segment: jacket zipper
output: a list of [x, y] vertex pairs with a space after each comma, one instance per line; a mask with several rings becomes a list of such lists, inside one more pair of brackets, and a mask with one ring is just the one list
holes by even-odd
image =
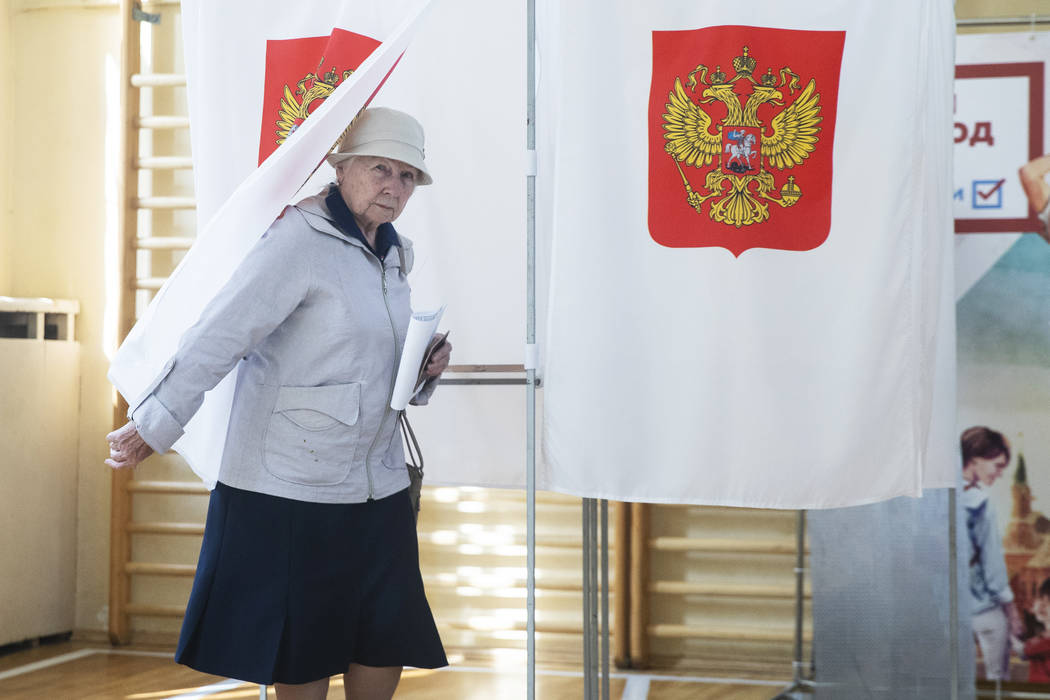
[[[383, 260], [376, 258], [379, 262], [381, 269], [381, 279], [384, 304], [386, 308], [394, 342], [394, 361], [388, 394], [392, 394], [399, 363], [399, 353], [398, 340], [392, 314], [389, 305], [386, 269]], [[366, 472], [368, 480], [369, 491], [368, 500], [374, 500], [374, 483], [370, 463], [370, 458], [386, 418], [389, 409], [388, 402], [384, 407], [383, 415], [380, 421], [379, 428], [373, 438], [366, 456]]]

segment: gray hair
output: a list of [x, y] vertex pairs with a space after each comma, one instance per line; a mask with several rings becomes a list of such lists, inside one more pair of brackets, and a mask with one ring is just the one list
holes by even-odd
[[335, 164], [334, 167], [336, 174], [336, 183], [337, 185], [341, 184], [340, 176], [341, 168], [347, 166], [358, 156], [353, 155], [349, 156]]

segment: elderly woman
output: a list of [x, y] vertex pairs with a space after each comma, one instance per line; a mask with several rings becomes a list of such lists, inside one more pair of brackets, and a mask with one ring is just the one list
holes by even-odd
[[[276, 686], [279, 699], [326, 698], [330, 675], [343, 674], [347, 699], [390, 699], [405, 665], [434, 669], [447, 663], [423, 589], [397, 413], [388, 406], [410, 316], [408, 274], [413, 260], [411, 244], [391, 227], [416, 188], [432, 181], [424, 163], [424, 130], [411, 116], [388, 108], [363, 110], [328, 161], [336, 167], [336, 184], [284, 210], [182, 340], [176, 353], [142, 399], [130, 408], [128, 424], [110, 434], [112, 468], [132, 467], [150, 454], [170, 449], [201, 404], [204, 395], [236, 365], [240, 367], [218, 482], [211, 496], [200, 558], [175, 660], [204, 672]], [[447, 344], [435, 354], [425, 370], [431, 379], [414, 402], [425, 403], [450, 358]]]

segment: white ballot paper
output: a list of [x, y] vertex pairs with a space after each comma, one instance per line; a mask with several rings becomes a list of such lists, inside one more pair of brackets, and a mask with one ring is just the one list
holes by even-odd
[[413, 312], [407, 331], [406, 339], [391, 398], [390, 407], [395, 410], [404, 410], [410, 401], [422, 387], [425, 379], [422, 365], [425, 356], [431, 349], [430, 344], [445, 309], [443, 304], [439, 309], [431, 311]]

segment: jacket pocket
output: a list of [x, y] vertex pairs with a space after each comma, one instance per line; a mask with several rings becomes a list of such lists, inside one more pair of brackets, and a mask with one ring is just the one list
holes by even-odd
[[[394, 424], [391, 437], [381, 458], [381, 463], [388, 469], [404, 469], [406, 464], [403, 451], [398, 449], [399, 445], [396, 441], [401, 441], [401, 433], [399, 421], [395, 414]], [[401, 458], [396, 458], [398, 454]]]
[[268, 472], [279, 479], [293, 483], [314, 486], [334, 485], [343, 481], [350, 471], [360, 434], [358, 421], [360, 405], [360, 383], [310, 387], [279, 386], [275, 407], [268, 423], [264, 445], [264, 464]]

